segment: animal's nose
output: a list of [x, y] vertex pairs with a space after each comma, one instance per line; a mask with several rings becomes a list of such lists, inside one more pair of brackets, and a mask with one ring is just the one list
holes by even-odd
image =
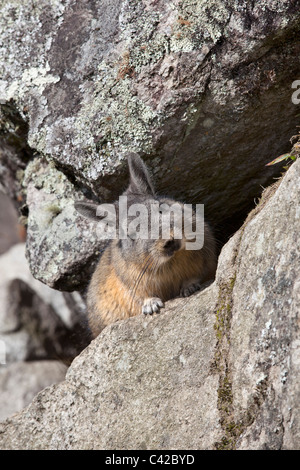
[[180, 249], [181, 245], [181, 241], [178, 239], [169, 239], [171, 240], [167, 240], [164, 244], [164, 248], [165, 252], [169, 255], [171, 255], [176, 251]]

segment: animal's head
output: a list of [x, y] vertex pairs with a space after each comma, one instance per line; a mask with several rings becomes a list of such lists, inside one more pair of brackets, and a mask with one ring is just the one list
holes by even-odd
[[111, 204], [98, 204], [79, 201], [74, 203], [76, 210], [84, 216], [98, 222], [104, 227], [110, 226], [113, 232], [122, 256], [130, 262], [134, 262], [138, 264], [147, 260], [157, 267], [173, 259], [179, 251], [186, 249], [186, 241], [185, 224], [187, 220], [195, 224], [195, 213], [191, 212], [185, 219], [183, 204], [174, 200], [157, 196], [153, 186], [146, 166], [139, 156], [131, 153], [128, 157], [129, 175], [129, 186], [117, 201]]

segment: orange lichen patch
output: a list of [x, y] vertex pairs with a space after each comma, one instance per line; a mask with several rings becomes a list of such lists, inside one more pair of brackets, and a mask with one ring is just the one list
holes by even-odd
[[178, 21], [179, 24], [183, 26], [191, 26], [192, 23], [189, 21], [180, 16], [179, 16], [177, 21]]
[[130, 65], [130, 55], [129, 51], [125, 51], [125, 54], [124, 52], [123, 57], [119, 65], [119, 68], [117, 76], [117, 80], [124, 79], [126, 76], [127, 74], [130, 78], [134, 77], [135, 73], [134, 67]]

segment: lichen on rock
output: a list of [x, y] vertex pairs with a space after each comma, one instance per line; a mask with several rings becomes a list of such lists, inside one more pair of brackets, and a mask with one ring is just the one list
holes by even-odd
[[[5, 184], [8, 178], [13, 181], [16, 168], [23, 170], [33, 156], [55, 164], [74, 186], [74, 194], [79, 190], [90, 197], [108, 201], [117, 197], [126, 183], [125, 166], [127, 152], [134, 151], [145, 158], [153, 174], [158, 191], [187, 202], [192, 201], [205, 204], [207, 216], [223, 243], [233, 231], [221, 228], [232, 223], [237, 227], [260, 192], [278, 170], [274, 167], [264, 167], [271, 157], [286, 151], [297, 124], [297, 111], [291, 100], [291, 83], [298, 78], [299, 66], [297, 59], [298, 35], [298, 13], [293, 2], [254, 2], [216, 1], [209, 3], [197, 0], [162, 2], [116, 0], [94, 1], [41, 1], [33, 9], [32, 4], [11, 0], [1, 3], [0, 102], [3, 110], [11, 108], [17, 121], [28, 127], [22, 134], [22, 155], [12, 140], [0, 157], [5, 163], [2, 172], [3, 183], [18, 201], [20, 187], [17, 183]], [[58, 259], [57, 266], [62, 266], [60, 249], [47, 251], [49, 245], [44, 245], [43, 258]], [[55, 280], [39, 271], [41, 281], [58, 286], [59, 272]], [[56, 235], [57, 228], [53, 224], [53, 233], [49, 225], [47, 236]], [[3, 125], [7, 132], [8, 113], [4, 113]], [[22, 204], [26, 202], [26, 187], [22, 187]], [[66, 287], [65, 268], [60, 273]], [[17, 162], [13, 169], [9, 163], [13, 158]], [[67, 288], [71, 289], [77, 284], [72, 281]]]

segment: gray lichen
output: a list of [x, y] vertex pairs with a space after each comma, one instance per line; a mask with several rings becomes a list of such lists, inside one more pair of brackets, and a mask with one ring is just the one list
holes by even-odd
[[[12, 122], [6, 115], [2, 125], [12, 144], [5, 152], [2, 178], [10, 185], [16, 173], [35, 157], [57, 166], [58, 171], [68, 179], [63, 182], [49, 170], [49, 180], [58, 185], [58, 202], [52, 201], [45, 185], [39, 189], [32, 184], [24, 184], [22, 194], [18, 193], [20, 182], [14, 184], [14, 198], [29, 206], [29, 229], [38, 198], [48, 197], [49, 210], [44, 211], [48, 237], [57, 236], [56, 221], [63, 217], [69, 201], [77, 195], [110, 201], [117, 196], [126, 183], [125, 163], [128, 152], [134, 151], [144, 157], [154, 177], [157, 190], [187, 202], [205, 203], [206, 215], [213, 225], [219, 226], [234, 215], [240, 217], [247, 212], [254, 198], [277, 170], [273, 167], [263, 171], [265, 163], [282, 151], [297, 124], [296, 107], [290, 103], [290, 81], [300, 73], [297, 57], [297, 15], [289, 2], [255, 3], [249, 0], [243, 4], [234, 0], [206, 2], [202, 0], [193, 0], [165, 2], [114, 0], [81, 2], [77, 1], [41, 0], [37, 4], [10, 0], [1, 2], [0, 27], [0, 62], [2, 73], [0, 81], [0, 105], [9, 106], [19, 117]], [[45, 251], [51, 244], [45, 243], [45, 233], [35, 231], [34, 238], [29, 238], [28, 251], [33, 250], [30, 242], [37, 238], [44, 256], [52, 261], [61, 249]], [[21, 121], [27, 127], [19, 139], [15, 124]], [[7, 172], [8, 163], [16, 160], [17, 164]], [[35, 192], [35, 199], [27, 193], [28, 189]], [[65, 185], [67, 197], [60, 196]]]

